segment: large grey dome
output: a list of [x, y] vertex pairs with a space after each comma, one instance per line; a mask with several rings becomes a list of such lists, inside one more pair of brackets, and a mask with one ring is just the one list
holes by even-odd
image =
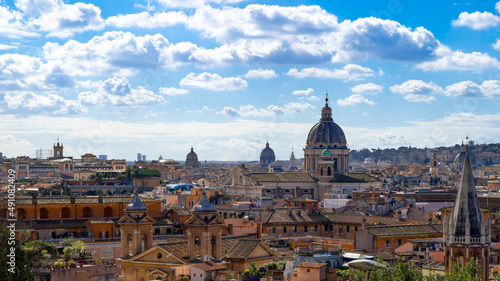
[[307, 147], [315, 147], [320, 145], [329, 146], [327, 144], [338, 143], [340, 147], [346, 147], [347, 141], [344, 133], [340, 126], [335, 123], [332, 118], [331, 113], [331, 109], [328, 105], [328, 97], [325, 101], [325, 106], [322, 110], [322, 117], [319, 122], [312, 127], [308, 135], [307, 142]]
[[261, 166], [266, 166], [275, 161], [275, 155], [273, 149], [271, 149], [268, 142], [266, 142], [266, 147], [261, 151], [260, 158], [260, 162]]
[[200, 164], [198, 160], [198, 157], [196, 153], [194, 152], [193, 147], [191, 147], [191, 151], [187, 154], [186, 159], [185, 165], [187, 166], [198, 167]]

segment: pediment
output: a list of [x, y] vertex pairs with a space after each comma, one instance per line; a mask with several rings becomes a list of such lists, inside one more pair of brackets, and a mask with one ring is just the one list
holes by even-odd
[[173, 254], [167, 251], [163, 248], [157, 245], [149, 249], [137, 255], [136, 255], [129, 259], [129, 261], [153, 262], [157, 262], [173, 264], [185, 264], [184, 260], [179, 258]]
[[261, 242], [251, 251], [247, 257], [247, 258], [260, 257], [267, 255], [274, 256], [276, 255], [276, 252], [262, 242]]
[[193, 215], [192, 217], [188, 219], [185, 223], [186, 226], [191, 225], [205, 225], [203, 226], [212, 225], [217, 225], [221, 224], [225, 225], [224, 221], [220, 218], [216, 216], [215, 218], [207, 222], [203, 220], [198, 217]]
[[168, 280], [168, 277], [170, 274], [171, 273], [160, 269], [156, 269], [150, 272], [150, 277], [151, 275], [152, 280]]
[[126, 214], [117, 221], [119, 224], [136, 223], [154, 223], [155, 221], [153, 218], [148, 215], [145, 216], [139, 219], [131, 217], [129, 214]]

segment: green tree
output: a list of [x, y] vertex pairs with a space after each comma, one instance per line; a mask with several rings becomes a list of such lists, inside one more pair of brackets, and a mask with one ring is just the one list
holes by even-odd
[[250, 267], [243, 272], [243, 275], [250, 276], [256, 276], [261, 275], [260, 271], [259, 270], [256, 266], [254, 262], [250, 262]]
[[45, 266], [46, 262], [57, 256], [58, 252], [56, 246], [50, 243], [44, 242], [45, 241], [35, 240], [37, 241], [32, 241], [25, 243], [22, 247], [26, 254], [26, 264], [31, 267], [36, 267]]
[[66, 247], [63, 249], [63, 253], [67, 258], [72, 259], [79, 257], [83, 257], [86, 249], [86, 245], [83, 241], [79, 240], [72, 242], [71, 245]]
[[[9, 240], [10, 236], [10, 232], [0, 227], [0, 245], [2, 245], [0, 248], [0, 276], [2, 280], [19, 281], [33, 280], [33, 276], [30, 267], [26, 263], [26, 255], [24, 251], [20, 246], [20, 242], [17, 238]], [[15, 257], [12, 258], [7, 255], [11, 255], [11, 248], [13, 248]], [[12, 245], [12, 241], [15, 243]], [[11, 268], [13, 268], [13, 273]]]
[[476, 259], [472, 258], [467, 263], [464, 267], [460, 267], [458, 263], [453, 263], [450, 270], [446, 274], [445, 281], [478, 281], [482, 280], [481, 276], [478, 274], [479, 270], [479, 264]]

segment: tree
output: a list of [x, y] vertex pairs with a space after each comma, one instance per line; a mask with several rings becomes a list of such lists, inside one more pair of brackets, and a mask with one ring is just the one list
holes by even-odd
[[254, 262], [250, 262], [250, 267], [243, 272], [243, 275], [250, 276], [257, 276], [262, 274], [256, 266]]
[[[3, 247], [0, 247], [0, 275], [3, 280], [20, 281], [33, 280], [33, 276], [30, 267], [26, 263], [26, 255], [24, 251], [20, 245], [20, 241], [16, 238], [9, 240], [10, 236], [10, 232], [0, 227], [0, 244]], [[13, 252], [15, 257], [12, 258], [7, 255], [12, 255], [11, 248], [15, 249]], [[11, 269], [13, 267], [14, 273], [12, 273]], [[14, 244], [11, 242], [14, 241]]]
[[58, 252], [56, 246], [50, 243], [44, 242], [45, 241], [35, 240], [37, 241], [32, 241], [25, 243], [27, 244], [22, 245], [22, 249], [26, 252], [26, 264], [31, 267], [38, 267], [45, 266], [44, 262], [46, 262], [57, 256]]
[[83, 241], [79, 240], [72, 242], [70, 246], [65, 247], [63, 250], [64, 255], [68, 258], [73, 259], [79, 257], [83, 257], [86, 249], [86, 245]]
[[458, 263], [453, 263], [450, 270], [446, 274], [445, 281], [479, 281], [483, 278], [478, 274], [479, 270], [479, 264], [477, 260], [473, 258], [471, 258], [464, 267], [460, 267]]

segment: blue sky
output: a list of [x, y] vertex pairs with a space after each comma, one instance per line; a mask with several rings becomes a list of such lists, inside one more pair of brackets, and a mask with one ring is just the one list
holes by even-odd
[[87, 152], [132, 160], [139, 151], [150, 159], [167, 158], [183, 160], [192, 145], [201, 160], [256, 160], [267, 139], [279, 159], [288, 159], [293, 148], [297, 156], [301, 158], [308, 131], [319, 119], [325, 96], [328, 92], [334, 120], [344, 129], [350, 149], [409, 146], [426, 147], [447, 146], [459, 143], [467, 134], [477, 143], [500, 142], [500, 61], [500, 4], [493, 1], [279, 1], [191, 0], [122, 1], [118, 6], [116, 1], [0, 0], [0, 152], [9, 157], [20, 155], [34, 156], [36, 148], [50, 148], [58, 136], [66, 148], [65, 153], [77, 158]]

